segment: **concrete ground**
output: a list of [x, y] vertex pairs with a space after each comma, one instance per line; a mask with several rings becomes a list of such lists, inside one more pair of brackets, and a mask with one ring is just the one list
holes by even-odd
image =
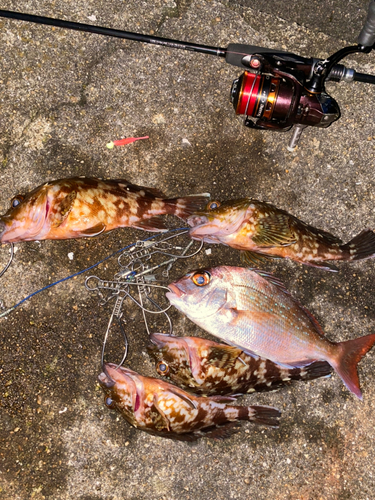
[[[5, 213], [14, 194], [25, 192], [51, 179], [80, 175], [127, 179], [136, 184], [159, 188], [171, 196], [209, 191], [215, 200], [246, 196], [269, 201], [313, 225], [334, 233], [346, 241], [375, 222], [374, 87], [363, 84], [330, 84], [326, 87], [339, 102], [343, 117], [328, 129], [307, 129], [293, 154], [286, 149], [290, 134], [246, 130], [229, 101], [230, 84], [242, 71], [214, 57], [10, 20], [0, 19], [0, 180], [0, 213]], [[374, 498], [375, 387], [373, 350], [360, 362], [359, 373], [364, 396], [362, 403], [349, 393], [337, 377], [292, 385], [271, 393], [248, 396], [241, 403], [274, 405], [283, 411], [280, 430], [244, 425], [239, 433], [222, 442], [203, 439], [195, 444], [165, 440], [133, 429], [122, 418], [105, 407], [97, 379], [100, 369], [100, 351], [111, 307], [98, 307], [98, 298], [84, 289], [85, 274], [38, 294], [0, 321], [1, 338], [0, 499], [158, 500], [219, 499], [369, 500]], [[181, 0], [127, 1], [1, 0], [2, 8], [223, 47], [235, 42], [287, 49], [305, 56], [324, 57], [343, 46], [355, 43], [367, 10], [367, 0], [298, 2]], [[340, 265], [340, 273], [330, 273], [284, 261], [268, 266], [321, 322], [328, 338], [339, 342], [375, 331], [374, 292], [375, 264], [372, 260]], [[147, 235], [140, 231], [124, 229], [90, 240], [19, 243], [13, 264], [0, 281], [0, 298], [7, 308], [40, 288], [93, 264], [120, 248]], [[125, 310], [130, 347], [127, 365], [145, 375], [156, 374], [146, 352], [147, 336], [139, 311], [129, 303]], [[210, 256], [203, 252], [171, 272], [171, 279], [195, 267], [241, 263], [236, 251], [215, 246]], [[345, 65], [375, 75], [374, 54], [347, 58]], [[116, 138], [147, 135], [151, 139], [109, 151], [105, 144]], [[189, 335], [203, 332], [173, 311], [175, 333]], [[117, 262], [102, 265], [95, 274], [111, 279]], [[0, 268], [8, 260], [8, 246], [0, 247]]]

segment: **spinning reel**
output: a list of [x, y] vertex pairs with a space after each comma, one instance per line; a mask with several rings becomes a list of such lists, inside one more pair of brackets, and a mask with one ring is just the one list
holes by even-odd
[[346, 56], [353, 53], [369, 53], [375, 46], [375, 0], [371, 0], [366, 21], [358, 40], [358, 45], [345, 47], [324, 60], [302, 57], [292, 53], [243, 44], [230, 44], [226, 49], [196, 44], [113, 29], [8, 11], [0, 10], [0, 17], [4, 17], [121, 38], [213, 55], [225, 58], [227, 63], [237, 66], [245, 70], [243, 74], [233, 82], [230, 95], [236, 114], [245, 116], [244, 125], [256, 129], [286, 131], [295, 127], [288, 149], [292, 150], [296, 147], [304, 127], [311, 126], [325, 128], [340, 118], [340, 109], [338, 103], [325, 90], [325, 82], [329, 80], [338, 82], [343, 80], [348, 82], [357, 81], [365, 83], [375, 84], [375, 76], [359, 73], [338, 63]]

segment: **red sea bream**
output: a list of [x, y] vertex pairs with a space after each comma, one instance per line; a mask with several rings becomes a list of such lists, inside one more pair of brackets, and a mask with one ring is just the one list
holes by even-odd
[[325, 337], [321, 327], [311, 313], [295, 299], [291, 295], [277, 279], [270, 274], [239, 267], [222, 266], [210, 269], [191, 272], [169, 286], [170, 291], [166, 295], [170, 302], [174, 306], [200, 327], [227, 343], [238, 347], [248, 353], [262, 357], [288, 368], [303, 367], [314, 361], [327, 361], [340, 377], [349, 390], [362, 400], [357, 370], [357, 364], [375, 342], [375, 334], [343, 342], [331, 342]]

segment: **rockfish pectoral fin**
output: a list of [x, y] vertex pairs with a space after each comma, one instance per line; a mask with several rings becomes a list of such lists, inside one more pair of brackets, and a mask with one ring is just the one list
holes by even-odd
[[147, 231], [154, 232], [161, 232], [168, 231], [168, 229], [165, 224], [161, 217], [156, 216], [148, 219], [143, 220], [133, 224], [133, 227]]
[[158, 401], [157, 395], [154, 395], [153, 402], [150, 413], [150, 416], [156, 429], [159, 431], [165, 430], [169, 432], [170, 428], [169, 421], [164, 413], [159, 406]]
[[168, 388], [169, 392], [170, 392], [178, 397], [184, 401], [193, 409], [197, 409], [197, 406], [195, 402], [190, 398], [189, 398], [188, 394], [181, 390], [177, 387], [171, 388], [173, 387], [170, 387]]
[[252, 238], [253, 242], [260, 247], [284, 246], [288, 246], [296, 242], [296, 235], [290, 230], [289, 221], [290, 217], [285, 214], [274, 214], [259, 221], [257, 233]]
[[321, 269], [328, 271], [334, 272], [338, 272], [339, 270], [336, 266], [332, 264], [325, 261], [320, 262], [316, 261], [311, 261], [303, 260], [305, 261], [300, 261], [305, 265]]
[[241, 260], [245, 265], [250, 267], [251, 269], [254, 265], [258, 266], [272, 259], [279, 258], [278, 256], [268, 255], [252, 251], [241, 251], [240, 254]]
[[106, 226], [104, 223], [100, 222], [94, 226], [88, 228], [84, 230], [76, 232], [78, 238], [79, 237], [94, 237], [99, 235], [106, 230]]

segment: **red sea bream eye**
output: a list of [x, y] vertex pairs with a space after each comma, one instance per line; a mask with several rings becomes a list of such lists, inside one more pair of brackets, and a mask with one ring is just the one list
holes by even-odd
[[198, 286], [203, 286], [207, 285], [210, 282], [211, 278], [211, 274], [206, 271], [202, 271], [204, 272], [198, 272], [193, 275], [192, 278], [193, 283]]

